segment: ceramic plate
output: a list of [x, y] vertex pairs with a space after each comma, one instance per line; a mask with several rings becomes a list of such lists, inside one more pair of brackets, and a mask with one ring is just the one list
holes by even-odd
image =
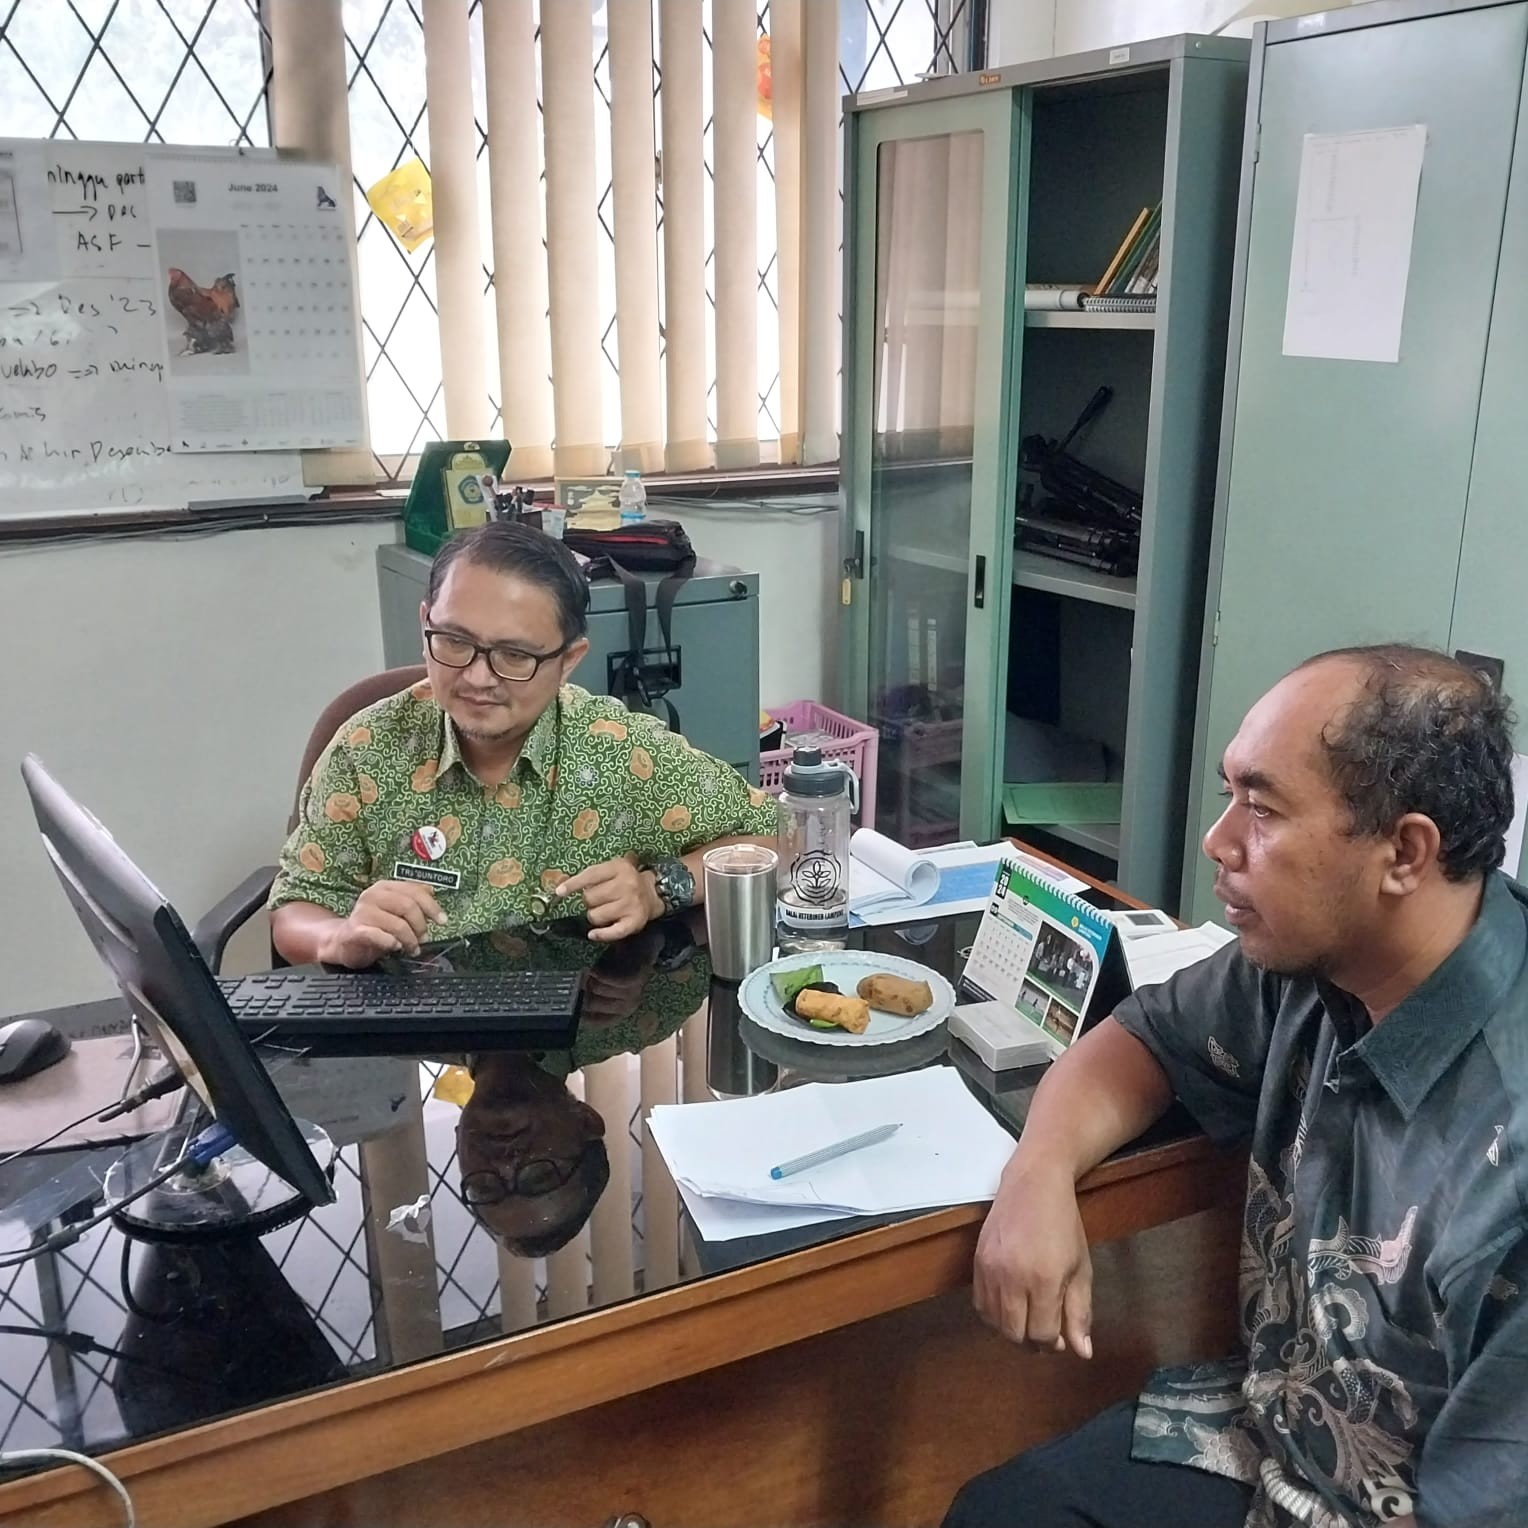
[[[955, 1004], [955, 993], [946, 979], [926, 966], [896, 956], [860, 951], [815, 951], [784, 956], [753, 972], [742, 984], [739, 995], [740, 1006], [760, 1027], [790, 1039], [829, 1046], [858, 1047], [889, 1044], [927, 1033], [946, 1021]], [[821, 965], [824, 981], [835, 983], [844, 994], [854, 996], [859, 982], [870, 974], [888, 974], [928, 983], [935, 997], [931, 1008], [916, 1017], [901, 1017], [872, 1008], [870, 1023], [863, 1035], [837, 1029], [817, 1029], [787, 1012], [779, 1001], [770, 979], [773, 973]]]

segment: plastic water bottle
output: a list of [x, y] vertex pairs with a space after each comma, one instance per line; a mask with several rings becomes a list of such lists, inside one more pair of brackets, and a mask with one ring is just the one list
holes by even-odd
[[626, 469], [618, 497], [620, 525], [624, 526], [641, 524], [645, 519], [646, 495], [639, 471], [635, 469]]
[[858, 804], [858, 778], [843, 761], [824, 761], [819, 747], [797, 745], [783, 777], [783, 791], [779, 799], [777, 941], [782, 953], [844, 947], [848, 935], [851, 814]]

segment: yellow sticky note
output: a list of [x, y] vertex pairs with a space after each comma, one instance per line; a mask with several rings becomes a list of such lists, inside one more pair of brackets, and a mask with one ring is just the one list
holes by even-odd
[[378, 218], [411, 254], [433, 234], [433, 205], [431, 179], [425, 166], [417, 157], [399, 166], [369, 188], [366, 194], [368, 203]]
[[432, 1090], [432, 1097], [461, 1107], [471, 1098], [474, 1088], [474, 1080], [464, 1067], [449, 1064], [440, 1074]]

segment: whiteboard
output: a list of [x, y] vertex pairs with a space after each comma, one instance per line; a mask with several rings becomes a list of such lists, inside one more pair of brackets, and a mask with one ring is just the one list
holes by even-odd
[[211, 502], [290, 502], [308, 497], [299, 452], [286, 450], [188, 455], [172, 451], [164, 291], [157, 275], [148, 191], [153, 148], [128, 144], [0, 139], [0, 521], [96, 511], [180, 509]]

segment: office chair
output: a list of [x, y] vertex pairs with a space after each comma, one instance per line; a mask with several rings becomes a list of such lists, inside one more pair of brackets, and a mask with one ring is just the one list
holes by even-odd
[[[319, 757], [344, 721], [367, 706], [402, 691], [426, 677], [423, 664], [395, 668], [374, 674], [349, 686], [325, 707], [311, 732], [301, 760], [288, 823], [289, 834], [297, 826], [300, 795]], [[216, 974], [229, 941], [237, 930], [266, 905], [276, 874], [276, 866], [268, 865], [257, 869], [205, 914], [192, 929], [192, 938], [211, 968]], [[284, 964], [273, 949], [273, 965]]]

